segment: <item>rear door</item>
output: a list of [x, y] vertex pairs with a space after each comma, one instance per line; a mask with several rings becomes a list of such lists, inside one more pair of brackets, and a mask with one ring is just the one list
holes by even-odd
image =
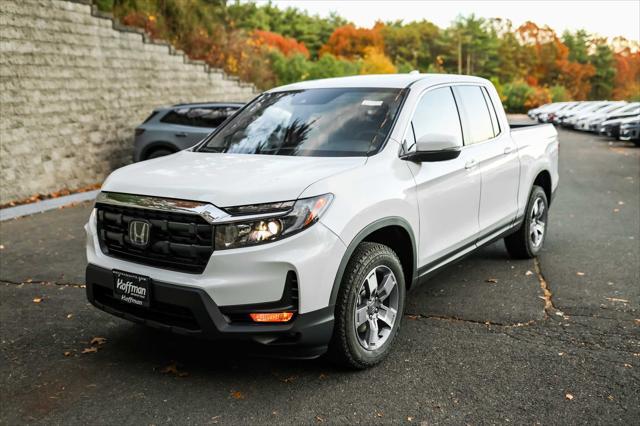
[[518, 208], [518, 196], [520, 165], [518, 154], [514, 143], [510, 136], [508, 129], [502, 129], [494, 106], [486, 88], [482, 86], [472, 85], [454, 86], [455, 97], [460, 107], [465, 146], [463, 149], [474, 167], [481, 174], [482, 180], [479, 213], [479, 233], [483, 236], [499, 231], [511, 225], [516, 216]]
[[174, 109], [168, 112], [160, 121], [165, 124], [166, 139], [174, 144], [180, 149], [185, 149], [194, 145], [206, 136], [210, 131], [194, 125], [194, 112], [197, 113], [197, 108], [184, 107]]
[[[414, 175], [419, 206], [420, 216], [419, 263], [421, 274], [435, 267], [445, 257], [467, 251], [473, 248], [478, 231], [478, 213], [480, 197], [480, 174], [478, 170], [467, 168], [469, 154], [463, 150], [458, 158], [446, 161], [411, 164], [411, 169]], [[462, 147], [463, 139], [458, 110], [450, 87], [442, 87], [426, 91], [418, 102], [412, 120], [405, 134], [404, 144], [408, 151], [415, 148], [415, 140], [428, 133], [452, 135]]]

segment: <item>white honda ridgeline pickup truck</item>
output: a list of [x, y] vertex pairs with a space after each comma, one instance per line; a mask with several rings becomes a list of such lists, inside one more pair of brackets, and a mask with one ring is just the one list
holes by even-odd
[[558, 139], [553, 125], [510, 126], [496, 91], [488, 80], [468, 76], [409, 74], [403, 75], [359, 76], [303, 82], [276, 88], [258, 96], [197, 145], [184, 151], [118, 169], [105, 180], [86, 228], [88, 234], [86, 284], [88, 300], [103, 311], [134, 321], [185, 335], [253, 341], [277, 351], [275, 355], [313, 358], [327, 352], [332, 359], [357, 369], [375, 365], [388, 354], [402, 321], [407, 292], [435, 271], [502, 237], [510, 255], [519, 259], [537, 256], [546, 237], [548, 208], [558, 184]]

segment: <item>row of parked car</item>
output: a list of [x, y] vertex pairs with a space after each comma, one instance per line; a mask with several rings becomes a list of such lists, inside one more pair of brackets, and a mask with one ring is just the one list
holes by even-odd
[[528, 116], [533, 119], [545, 123], [550, 123], [578, 130], [592, 132], [626, 141], [633, 141], [636, 145], [640, 145], [640, 102], [610, 101], [585, 101], [581, 102], [557, 102], [543, 105], [528, 111]]

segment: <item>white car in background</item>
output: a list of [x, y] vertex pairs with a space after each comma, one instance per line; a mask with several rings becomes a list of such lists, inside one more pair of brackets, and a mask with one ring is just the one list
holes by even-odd
[[571, 102], [559, 102], [554, 104], [537, 115], [537, 119], [539, 122], [546, 123], [551, 121], [556, 114], [562, 111], [567, 108], [571, 107], [575, 103]]
[[622, 107], [601, 115], [597, 115], [593, 117], [588, 121], [589, 131], [594, 132], [599, 132], [601, 124], [609, 120], [620, 118], [624, 118], [634, 116], [640, 114], [640, 102], [632, 102]]
[[618, 102], [612, 102], [605, 106], [594, 111], [587, 113], [577, 115], [574, 124], [574, 129], [584, 131], [590, 131], [590, 124], [592, 120], [597, 120], [601, 118], [606, 116], [606, 114], [617, 111], [623, 108], [627, 105], [628, 102], [620, 101]]
[[589, 103], [582, 107], [570, 112], [569, 114], [565, 115], [561, 118], [561, 125], [565, 127], [573, 128], [577, 122], [581, 119], [602, 109], [608, 106], [613, 102], [609, 101], [594, 101]]

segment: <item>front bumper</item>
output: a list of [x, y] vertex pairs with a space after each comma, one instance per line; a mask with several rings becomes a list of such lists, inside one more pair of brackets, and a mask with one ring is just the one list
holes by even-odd
[[335, 277], [346, 248], [343, 242], [320, 221], [302, 232], [275, 242], [249, 247], [225, 250], [214, 250], [203, 272], [199, 274], [175, 271], [138, 263], [110, 256], [102, 252], [97, 237], [95, 209], [86, 227], [87, 235], [87, 257], [88, 263], [110, 270], [115, 269], [145, 276], [156, 282], [160, 282], [203, 290], [217, 306], [251, 305], [277, 301], [281, 298], [287, 274], [292, 270], [298, 278], [299, 292], [299, 312], [304, 313], [316, 311], [329, 305]]
[[235, 322], [218, 307], [204, 290], [180, 286], [156, 280], [152, 280], [150, 307], [146, 308], [124, 303], [113, 297], [113, 277], [112, 270], [89, 264], [86, 271], [86, 292], [88, 300], [96, 307], [108, 313], [131, 321], [178, 334], [214, 340], [237, 340], [257, 343], [263, 348], [268, 348], [268, 353], [278, 356], [300, 358], [315, 358], [325, 353], [333, 331], [333, 307], [329, 306], [319, 310], [302, 314], [297, 314], [291, 322], [286, 324], [257, 324], [241, 322]]

